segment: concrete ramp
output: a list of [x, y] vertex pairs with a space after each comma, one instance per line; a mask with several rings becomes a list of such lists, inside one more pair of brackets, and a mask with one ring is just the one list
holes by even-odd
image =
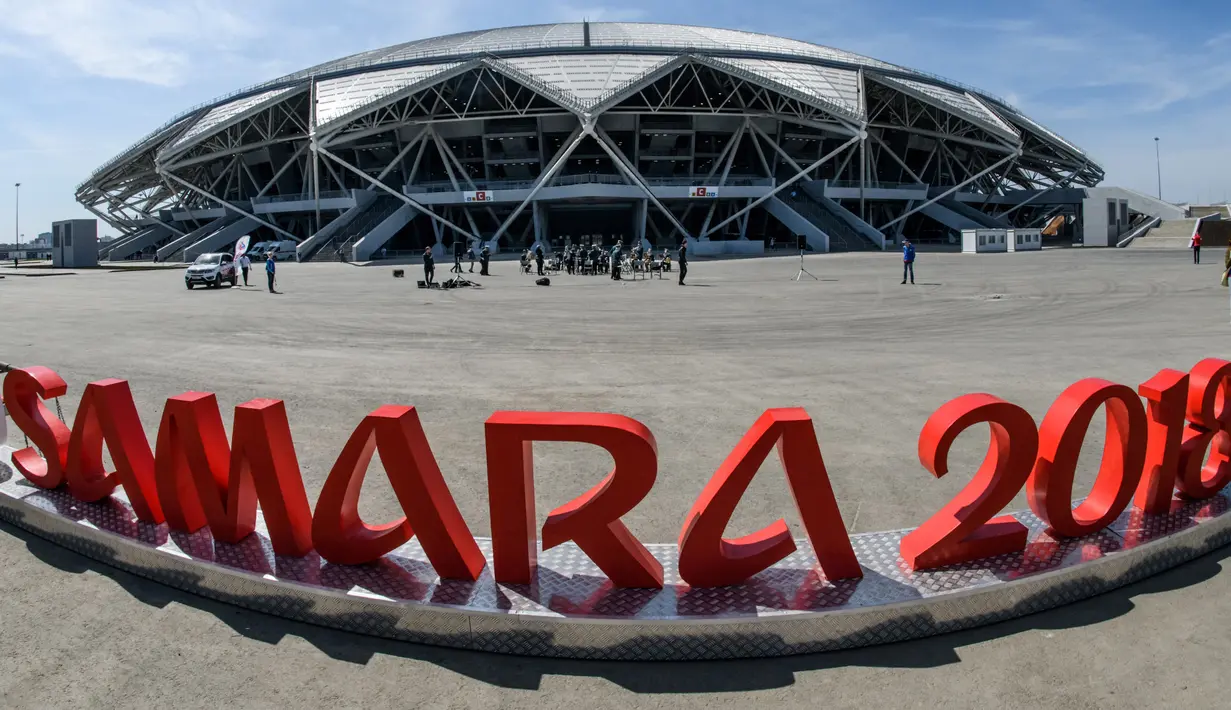
[[1158, 226], [1132, 241], [1128, 248], [1143, 249], [1188, 249], [1198, 219], [1176, 219], [1172, 220], [1165, 220]]
[[184, 249], [184, 262], [192, 262], [203, 253], [210, 253], [236, 241], [252, 230], [260, 226], [260, 222], [248, 217], [243, 218], [207, 236]]

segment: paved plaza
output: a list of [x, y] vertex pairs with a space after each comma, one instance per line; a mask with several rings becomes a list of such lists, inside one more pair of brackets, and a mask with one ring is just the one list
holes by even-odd
[[[225, 410], [257, 396], [285, 399], [309, 497], [313, 500], [355, 423], [382, 403], [414, 404], [460, 510], [476, 534], [488, 534], [483, 422], [496, 409], [616, 412], [638, 419], [655, 433], [660, 457], [656, 488], [624, 521], [643, 541], [674, 542], [687, 508], [734, 444], [766, 407], [803, 406], [812, 415], [845, 522], [853, 533], [917, 526], [968, 482], [986, 447], [986, 433], [972, 430], [957, 441], [948, 477], [935, 481], [917, 462], [917, 435], [928, 415], [953, 396], [985, 390], [1027, 408], [1039, 421], [1064, 387], [1087, 376], [1135, 386], [1165, 366], [1185, 370], [1204, 357], [1229, 355], [1228, 293], [1218, 286], [1220, 253], [1193, 267], [1187, 250], [1063, 250], [1003, 255], [919, 254], [916, 285], [901, 285], [900, 261], [893, 253], [809, 256], [805, 265], [820, 280], [793, 281], [799, 258], [692, 262], [687, 288], [670, 279], [616, 283], [604, 276], [553, 276], [552, 287], [538, 287], [511, 262], [496, 262], [482, 289], [424, 291], [413, 287], [419, 267], [394, 280], [389, 269], [328, 263], [279, 265], [279, 296], [260, 287], [187, 291], [180, 271], [0, 271], [0, 362], [53, 367], [70, 383], [62, 408], [70, 419], [84, 383], [108, 377], [129, 379], [148, 435], [153, 438], [165, 398], [190, 390], [215, 392]], [[516, 707], [586, 703], [593, 706], [704, 706], [1031, 707], [1214, 707], [1230, 639], [1208, 620], [1231, 612], [1223, 551], [1112, 594], [998, 626], [894, 646], [770, 661], [662, 665], [571, 662], [489, 656], [373, 640], [261, 616], [140, 581], [4, 525], [0, 539], [7, 646], [22, 650], [1, 660], [0, 703], [22, 708], [54, 696], [102, 706], [325, 705]], [[535, 448], [539, 515], [590, 488], [610, 467], [609, 456], [583, 445], [541, 444]], [[780, 467], [772, 458], [749, 488], [727, 532], [734, 537], [783, 517], [802, 535]], [[397, 502], [382, 475], [369, 475], [360, 510], [369, 523], [399, 516]], [[1095, 421], [1079, 467], [1077, 489], [1090, 487], [1102, 445], [1102, 423]]]

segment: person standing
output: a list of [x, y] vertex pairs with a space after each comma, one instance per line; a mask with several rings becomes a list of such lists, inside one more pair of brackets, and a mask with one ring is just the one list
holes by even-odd
[[1231, 278], [1231, 244], [1229, 244], [1224, 255], [1224, 274], [1222, 278], [1222, 286], [1227, 287]]
[[268, 289], [270, 293], [276, 293], [275, 288], [275, 284], [276, 278], [275, 274], [276, 268], [276, 263], [273, 252], [267, 252], [265, 268], [266, 266]]
[[911, 285], [915, 285], [915, 278], [913, 266], [915, 259], [915, 248], [909, 239], [904, 239], [902, 248], [903, 256], [903, 277], [902, 284], [906, 284], [908, 273]]
[[425, 279], [424, 280], [426, 285], [430, 287], [432, 285], [434, 276], [434, 258], [430, 247], [425, 247], [423, 255], [423, 266]]
[[473, 245], [468, 247], [466, 254], [469, 262], [469, 273], [474, 273], [474, 265], [476, 256], [474, 250]]
[[240, 257], [240, 264], [244, 285], [245, 287], [249, 286], [249, 273], [251, 265], [251, 261], [246, 252]]
[[1200, 223], [1198, 223], [1197, 229], [1193, 235], [1190, 244], [1193, 254], [1193, 264], [1200, 264], [1200, 251], [1202, 243], [1202, 238], [1199, 231]]
[[687, 254], [688, 246], [687, 237], [681, 241], [678, 252], [679, 266], [679, 285], [685, 285], [685, 279], [687, 274], [688, 266]]
[[537, 270], [537, 276], [544, 276], [544, 251], [541, 244], [536, 246], [534, 254], [534, 258]]
[[486, 276], [489, 275], [490, 249], [485, 243], [480, 252], [480, 275]]
[[621, 265], [620, 262], [622, 255], [622, 241], [618, 241], [611, 251], [610, 258], [611, 280], [621, 280], [620, 269]]
[[454, 263], [450, 270], [450, 273], [455, 273], [462, 274], [462, 251], [459, 245], [455, 244], [453, 247]]

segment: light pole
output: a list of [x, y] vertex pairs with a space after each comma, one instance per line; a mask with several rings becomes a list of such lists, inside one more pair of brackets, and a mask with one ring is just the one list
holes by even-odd
[[1156, 161], [1158, 180], [1158, 199], [1162, 201], [1161, 180], [1161, 161], [1159, 149], [1159, 137], [1154, 138], [1156, 149]]
[[15, 238], [17, 241], [16, 246], [20, 246], [19, 221], [20, 199], [20, 189], [21, 183], [19, 182], [15, 184]]

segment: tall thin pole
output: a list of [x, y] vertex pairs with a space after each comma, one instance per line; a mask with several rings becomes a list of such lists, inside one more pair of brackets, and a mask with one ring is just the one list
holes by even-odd
[[1159, 138], [1155, 137], [1154, 139], [1156, 147], [1156, 161], [1158, 180], [1158, 199], [1162, 201], [1161, 178], [1161, 160], [1159, 148]]
[[21, 183], [19, 182], [15, 184], [15, 244], [20, 247], [20, 213], [20, 189]]

